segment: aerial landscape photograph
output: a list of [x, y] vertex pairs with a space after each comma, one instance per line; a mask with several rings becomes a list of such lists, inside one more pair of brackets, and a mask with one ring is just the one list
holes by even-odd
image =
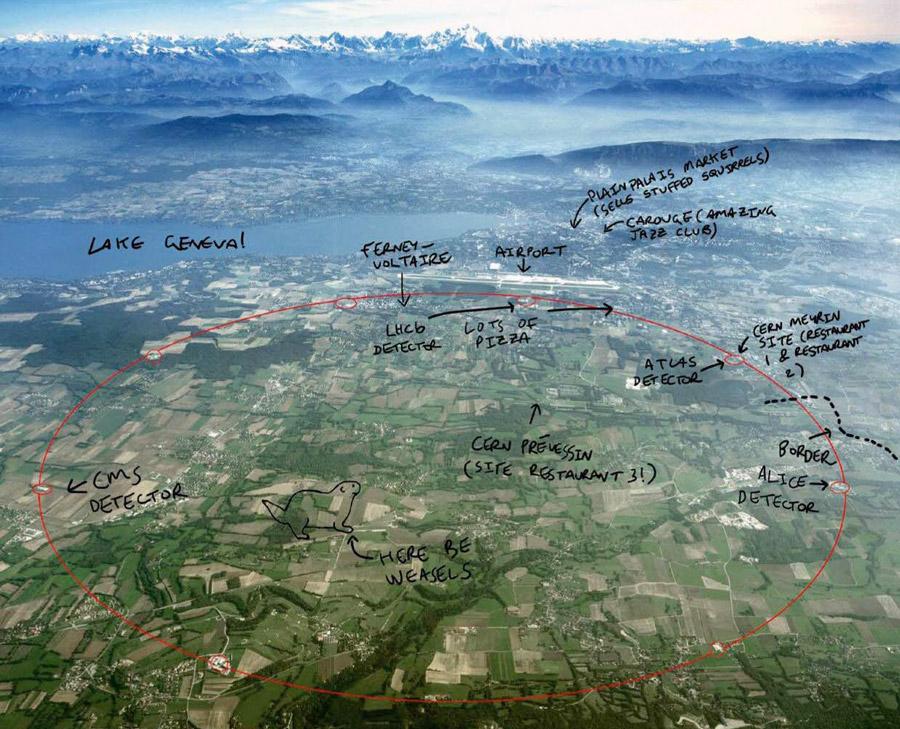
[[900, 384], [900, 192], [900, 4], [895, 0], [683, 0], [474, 2], [470, 0], [15, 0], [0, 3], [0, 663], [0, 729], [886, 729], [900, 727]]

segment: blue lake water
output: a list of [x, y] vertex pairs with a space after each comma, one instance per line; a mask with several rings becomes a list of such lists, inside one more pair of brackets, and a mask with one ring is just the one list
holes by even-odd
[[[340, 256], [353, 253], [369, 240], [401, 241], [406, 239], [431, 240], [454, 237], [470, 230], [495, 226], [501, 218], [488, 214], [460, 212], [441, 213], [377, 214], [356, 214], [303, 221], [254, 224], [244, 227], [225, 225], [149, 221], [115, 222], [110, 223], [49, 221], [0, 222], [0, 278], [38, 278], [60, 280], [80, 279], [119, 270], [130, 271], [152, 270], [187, 259], [230, 259], [248, 255], [279, 256], [327, 255]], [[242, 229], [245, 233], [245, 248], [238, 250], [195, 250], [182, 252], [164, 248], [164, 240], [168, 234], [190, 236], [198, 240], [206, 236], [219, 240], [239, 236]], [[145, 243], [140, 250], [121, 251], [107, 250], [88, 256], [92, 237], [96, 237], [98, 248], [104, 239], [139, 235]]]

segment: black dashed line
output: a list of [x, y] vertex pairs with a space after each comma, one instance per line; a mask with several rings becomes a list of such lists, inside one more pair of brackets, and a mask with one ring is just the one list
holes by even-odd
[[802, 396], [767, 400], [763, 404], [769, 404], [791, 402], [795, 402], [799, 400], [814, 400], [821, 399], [827, 402], [832, 410], [836, 420], [839, 432], [847, 437], [866, 442], [871, 444], [883, 450], [890, 455], [893, 460], [898, 461], [900, 458], [887, 446], [877, 441], [854, 434], [847, 431], [842, 427], [842, 422], [840, 414], [832, 400], [829, 396], [805, 395], [800, 395]]

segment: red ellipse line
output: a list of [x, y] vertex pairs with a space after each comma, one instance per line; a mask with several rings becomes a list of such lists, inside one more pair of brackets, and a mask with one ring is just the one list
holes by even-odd
[[[844, 530], [848, 504], [847, 493], [843, 493], [842, 514], [834, 540], [827, 555], [813, 576], [780, 610], [753, 628], [728, 642], [719, 642], [724, 650], [720, 652], [711, 647], [707, 652], [676, 664], [630, 678], [580, 689], [512, 697], [469, 699], [436, 699], [362, 694], [303, 685], [233, 668], [232, 674], [311, 692], [347, 698], [410, 704], [495, 704], [511, 702], [540, 701], [556, 698], [573, 697], [632, 685], [671, 673], [721, 655], [760, 631], [797, 603], [819, 578], [834, 555]], [[206, 663], [210, 657], [193, 653], [147, 630], [104, 602], [73, 572], [56, 547], [46, 525], [42, 494], [36, 494], [41, 525], [50, 547], [63, 569], [83, 592], [112, 615], [137, 632], [186, 657]], [[193, 332], [157, 348], [160, 353], [198, 336], [242, 323], [277, 314], [337, 303], [351, 298], [355, 301], [401, 298], [401, 292], [343, 297], [283, 307], [246, 316]], [[117, 377], [145, 360], [142, 356], [116, 370], [87, 393], [69, 411], [52, 434], [40, 462], [38, 483], [43, 484], [43, 473], [51, 450], [62, 429], [79, 409], [99, 391]], [[748, 360], [742, 363], [791, 399], [822, 433], [835, 458], [842, 482], [846, 482], [843, 464], [828, 432], [797, 396]], [[406, 296], [465, 297], [472, 298], [497, 297], [506, 299], [524, 297], [548, 303], [587, 307], [594, 304], [538, 295], [491, 292], [406, 292]], [[729, 351], [699, 336], [673, 326], [613, 308], [609, 315], [616, 315], [676, 333], [713, 349], [725, 356], [732, 355]]]

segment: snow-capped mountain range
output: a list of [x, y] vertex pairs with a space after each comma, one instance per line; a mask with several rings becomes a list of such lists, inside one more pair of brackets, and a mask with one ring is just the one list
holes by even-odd
[[61, 51], [72, 57], [146, 57], [151, 56], [217, 60], [229, 57], [239, 58], [298, 54], [348, 55], [396, 60], [461, 54], [469, 58], [492, 57], [535, 60], [583, 54], [627, 51], [643, 53], [679, 54], [692, 53], [750, 53], [787, 51], [829, 53], [857, 52], [875, 54], [897, 49], [897, 44], [826, 41], [795, 43], [761, 41], [752, 37], [711, 41], [669, 40], [642, 41], [530, 39], [514, 36], [495, 36], [469, 26], [422, 35], [387, 32], [380, 36], [349, 36], [334, 32], [328, 35], [310, 36], [295, 34], [282, 37], [250, 37], [234, 34], [218, 37], [167, 36], [138, 33], [125, 36], [96, 35], [92, 36], [34, 34], [21, 34], [0, 39], [0, 53], [6, 56], [38, 50], [46, 52]]
[[103, 98], [106, 102], [131, 103], [146, 101], [147, 93], [170, 97], [245, 96], [263, 98], [300, 90], [314, 93], [332, 83], [354, 90], [392, 80], [421, 91], [464, 98], [476, 96], [515, 100], [548, 101], [569, 100], [593, 90], [608, 90], [624, 101], [657, 88], [647, 81], [686, 81], [683, 97], [708, 84], [708, 77], [717, 77], [716, 84], [744, 99], [757, 98], [757, 90], [785, 83], [849, 85], [880, 74], [876, 84], [850, 92], [830, 88], [788, 89], [778, 97], [804, 95], [850, 103], [861, 94], [866, 102], [894, 104], [897, 97], [896, 69], [900, 68], [900, 44], [824, 41], [800, 43], [768, 42], [751, 38], [711, 41], [534, 40], [517, 37], [497, 37], [468, 26], [421, 36], [387, 32], [378, 37], [331, 35], [253, 38], [236, 35], [196, 38], [135, 34], [124, 37], [23, 35], [0, 39], [0, 100], [9, 103], [57, 103], [73, 99]]

